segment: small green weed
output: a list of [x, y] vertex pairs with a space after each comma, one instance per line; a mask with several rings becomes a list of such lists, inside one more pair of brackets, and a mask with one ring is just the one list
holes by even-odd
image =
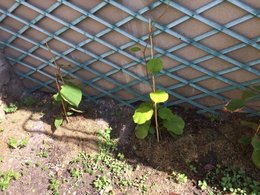
[[75, 177], [75, 178], [79, 179], [82, 175], [83, 174], [81, 169], [79, 168], [72, 168], [71, 167], [70, 172], [71, 177]]
[[13, 149], [16, 149], [18, 146], [18, 142], [16, 138], [9, 138], [8, 142], [8, 146]]
[[4, 110], [5, 113], [12, 113], [16, 112], [18, 108], [16, 104], [15, 103], [11, 103], [5, 107]]
[[19, 144], [19, 147], [23, 148], [21, 147], [26, 147], [28, 143], [29, 139], [27, 138], [25, 138], [21, 140]]
[[23, 138], [22, 140], [18, 141], [16, 138], [12, 137], [10, 139], [9, 137], [8, 144], [9, 148], [13, 149], [26, 147], [28, 143], [29, 139], [27, 138]]
[[186, 183], [188, 179], [186, 175], [184, 173], [180, 173], [173, 171], [171, 175], [172, 175], [176, 182], [180, 184], [185, 184]]
[[59, 195], [59, 191], [60, 183], [57, 179], [58, 178], [52, 177], [50, 180], [49, 190], [50, 189], [52, 191], [53, 195]]
[[147, 175], [144, 175], [140, 176], [141, 177], [135, 179], [132, 185], [138, 189], [140, 191], [141, 191], [142, 194], [146, 194], [148, 190], [148, 188], [146, 184], [147, 179], [148, 179]]
[[105, 190], [109, 187], [110, 183], [110, 182], [107, 178], [106, 176], [98, 176], [96, 180], [94, 180], [93, 185], [95, 189], [99, 192], [103, 190]]
[[185, 160], [185, 164], [188, 166], [189, 170], [193, 172], [193, 173], [197, 173], [198, 172], [196, 167], [191, 161], [187, 160]]
[[203, 186], [207, 186], [204, 184], [210, 184], [214, 190], [214, 192], [223, 191], [226, 193], [239, 194], [257, 194], [260, 190], [260, 183], [250, 177], [246, 175], [245, 171], [241, 169], [225, 167], [218, 166], [217, 168], [212, 171], [208, 173], [203, 183], [197, 184]]
[[[132, 178], [131, 172], [133, 168], [125, 162], [124, 154], [118, 152], [117, 147], [117, 141], [110, 138], [111, 130], [110, 128], [106, 130], [99, 131], [97, 135], [98, 137], [99, 154], [87, 154], [83, 152], [76, 156], [71, 163], [76, 165], [77, 167], [71, 168], [69, 172], [71, 176], [77, 178], [82, 177], [84, 173], [91, 175], [97, 174], [97, 178], [93, 180], [92, 185], [99, 193], [104, 192], [107, 194], [113, 193], [108, 191], [114, 186], [120, 187], [122, 191], [126, 192], [129, 187], [135, 188], [143, 194], [145, 194], [148, 190], [146, 183], [148, 178], [145, 174], [137, 178]], [[82, 164], [82, 168], [78, 166]]]
[[198, 183], [198, 187], [203, 190], [206, 190], [208, 187], [206, 180], [199, 180]]
[[20, 177], [21, 176], [20, 173], [16, 172], [12, 170], [11, 171], [0, 173], [0, 188], [3, 192], [4, 191], [9, 187], [11, 179], [12, 180], [18, 180]]
[[47, 150], [42, 150], [36, 155], [42, 158], [48, 158], [49, 154]]

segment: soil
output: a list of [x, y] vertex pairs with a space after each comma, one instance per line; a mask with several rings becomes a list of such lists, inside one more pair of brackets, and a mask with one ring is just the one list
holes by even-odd
[[[260, 177], [260, 170], [255, 167], [251, 161], [251, 148], [239, 144], [238, 139], [245, 133], [245, 128], [238, 122], [246, 117], [241, 114], [229, 114], [224, 112], [217, 118], [197, 114], [196, 110], [173, 107], [173, 111], [183, 117], [186, 123], [184, 135], [173, 137], [166, 132], [162, 132], [160, 143], [157, 143], [155, 136], [151, 135], [144, 140], [138, 140], [134, 134], [134, 124], [132, 120], [133, 109], [119, 105], [113, 99], [105, 98], [94, 103], [88, 102], [83, 102], [80, 108], [86, 112], [80, 115], [71, 116], [68, 123], [55, 130], [53, 126], [53, 117], [58, 111], [52, 104], [50, 95], [42, 93], [33, 94], [38, 103], [26, 107], [21, 105], [15, 113], [8, 114], [5, 120], [0, 123], [0, 156], [2, 160], [0, 171], [16, 170], [22, 174], [21, 178], [16, 181], [11, 181], [9, 188], [0, 194], [36, 194], [51, 194], [49, 187], [50, 176], [55, 176], [61, 180], [60, 194], [98, 194], [92, 184], [95, 175], [85, 175], [79, 187], [74, 185], [75, 180], [69, 176], [68, 170], [71, 166], [71, 161], [82, 151], [89, 153], [99, 153], [98, 146], [97, 131], [112, 127], [112, 137], [117, 139], [119, 152], [123, 153], [127, 163], [134, 167], [133, 177], [138, 177], [144, 175], [148, 177], [147, 182], [148, 190], [147, 194], [207, 194], [206, 192], [197, 188], [197, 182], [210, 170], [220, 164], [227, 167], [231, 166], [243, 168], [249, 175], [259, 181]], [[10, 149], [7, 144], [10, 137], [20, 140], [27, 137], [29, 141], [25, 148]], [[173, 171], [186, 174], [189, 180], [184, 184], [179, 184], [168, 177]], [[196, 173], [192, 172], [186, 162], [192, 162], [197, 169]], [[113, 193], [118, 194], [125, 194], [117, 186], [113, 186]], [[137, 189], [128, 189], [127, 194], [142, 194]], [[43, 151], [49, 154], [45, 157], [41, 156]]]

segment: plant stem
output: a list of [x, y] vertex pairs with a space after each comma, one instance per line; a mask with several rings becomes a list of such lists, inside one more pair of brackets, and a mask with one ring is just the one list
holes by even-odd
[[[47, 42], [46, 41], [46, 45], [51, 55], [52, 55], [53, 61], [56, 66], [57, 71], [55, 75], [56, 77], [55, 79], [56, 87], [58, 91], [58, 92], [60, 96], [61, 85], [60, 87], [59, 81], [59, 77], [64, 85], [64, 80], [61, 73], [60, 66], [57, 65], [59, 64], [57, 64], [53, 54], [52, 53], [49, 46]], [[62, 111], [65, 119], [66, 121], [67, 122], [68, 122], [68, 118], [66, 109], [65, 104], [62, 98], [61, 99]]]
[[[157, 138], [157, 142], [161, 141], [160, 140], [160, 137], [158, 124], [158, 120], [157, 105], [158, 104], [154, 103], [155, 125]], [[150, 19], [149, 24], [149, 32], [150, 32], [149, 34], [150, 46], [151, 57], [153, 60], [154, 56], [153, 46], [152, 27], [152, 23]], [[152, 78], [152, 91], [154, 92], [156, 91], [156, 87], [155, 76], [153, 73]]]

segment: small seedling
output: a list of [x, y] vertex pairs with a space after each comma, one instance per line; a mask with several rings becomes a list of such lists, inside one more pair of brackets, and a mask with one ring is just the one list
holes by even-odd
[[36, 155], [43, 158], [48, 158], [49, 154], [48, 151], [44, 150], [42, 150]]
[[208, 187], [206, 180], [199, 180], [198, 183], [198, 187], [203, 190], [206, 190]]
[[19, 146], [19, 147], [23, 148], [21, 147], [26, 147], [28, 143], [29, 139], [28, 138], [24, 138], [20, 141]]
[[172, 175], [177, 183], [181, 184], [185, 184], [187, 181], [188, 180], [187, 176], [183, 173], [178, 173], [174, 171], [173, 171], [171, 175]]
[[124, 161], [124, 154], [120, 153], [119, 152], [117, 156], [118, 158], [118, 159], [122, 161], [123, 159]]
[[110, 182], [107, 178], [106, 176], [98, 176], [96, 180], [94, 180], [93, 185], [98, 192], [102, 191], [103, 190], [107, 189], [110, 184]]
[[82, 170], [78, 168], [71, 168], [69, 172], [70, 172], [71, 177], [74, 177], [78, 179], [82, 176]]
[[14, 149], [16, 149], [18, 146], [18, 142], [16, 138], [9, 138], [8, 143], [9, 148]]
[[197, 169], [195, 165], [194, 166], [190, 160], [185, 160], [186, 165], [187, 165], [190, 170], [191, 171], [195, 173], [197, 173]]
[[14, 103], [10, 103], [9, 105], [4, 108], [4, 112], [7, 113], [12, 113], [16, 112], [18, 108], [16, 104]]
[[3, 192], [4, 191], [9, 187], [10, 183], [10, 182], [13, 178], [13, 180], [18, 180], [20, 177], [21, 176], [20, 173], [16, 172], [12, 170], [11, 171], [0, 173], [0, 188]]
[[204, 182], [200, 182], [201, 187], [206, 185], [202, 183], [210, 184], [211, 188], [216, 190], [214, 191], [217, 192], [216, 188], [217, 189], [218, 189], [225, 192], [225, 193], [238, 194], [257, 194], [260, 190], [260, 183], [257, 181], [246, 175], [245, 171], [241, 169], [232, 168], [226, 167], [222, 167], [218, 165], [215, 169], [208, 173], [206, 177]]
[[26, 147], [28, 143], [29, 139], [28, 141], [28, 138], [23, 138], [23, 139], [19, 141], [15, 138], [11, 137], [13, 138], [9, 138], [8, 143], [9, 148], [13, 149]]
[[50, 180], [49, 190], [50, 189], [52, 191], [53, 195], [59, 195], [59, 190], [60, 184], [58, 180], [56, 179], [58, 178], [52, 177]]

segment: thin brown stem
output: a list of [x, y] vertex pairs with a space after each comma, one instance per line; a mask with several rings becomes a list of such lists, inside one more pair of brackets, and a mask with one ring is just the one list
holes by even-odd
[[[157, 142], [161, 141], [160, 140], [160, 136], [158, 122], [158, 120], [157, 105], [158, 104], [154, 103], [154, 108], [155, 124], [157, 138]], [[149, 34], [150, 46], [151, 57], [153, 60], [154, 56], [153, 46], [152, 27], [152, 23], [150, 19], [149, 24], [149, 32], [150, 32]], [[152, 91], [155, 92], [156, 90], [156, 85], [155, 76], [153, 73], [152, 78]]]
[[[61, 73], [60, 66], [58, 66], [58, 64], [56, 62], [54, 55], [52, 53], [50, 48], [48, 44], [46, 42], [46, 45], [48, 49], [48, 50], [52, 56], [52, 58], [57, 70], [56, 75], [55, 82], [57, 90], [60, 96], [60, 93], [61, 87], [59, 83], [59, 79], [61, 79], [61, 80], [64, 85], [64, 80]], [[61, 105], [63, 114], [66, 121], [67, 122], [69, 122], [66, 109], [65, 103], [63, 99], [61, 97]]]
[[255, 133], [255, 135], [258, 135], [260, 132], [260, 121], [259, 119], [259, 124], [257, 129]]

